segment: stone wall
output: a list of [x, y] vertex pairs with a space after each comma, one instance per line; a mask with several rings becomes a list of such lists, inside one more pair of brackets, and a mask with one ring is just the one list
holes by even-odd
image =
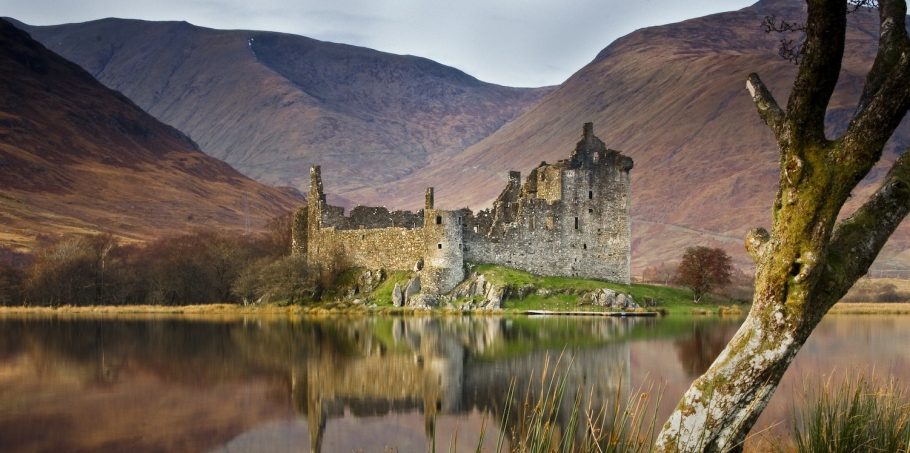
[[363, 267], [371, 269], [406, 270], [413, 268], [416, 262], [423, 258], [425, 251], [425, 238], [422, 229], [412, 229], [397, 227], [370, 229], [338, 230], [334, 227], [320, 229], [308, 243], [307, 262], [312, 265], [321, 265], [339, 262], [346, 266], [355, 267]]
[[340, 229], [381, 228], [397, 227], [410, 228], [418, 228], [422, 226], [424, 216], [422, 210], [416, 213], [405, 211], [390, 211], [384, 207], [378, 207], [358, 206], [353, 208], [346, 217], [342, 209], [330, 206], [328, 214], [324, 220], [323, 227], [331, 226]]
[[[358, 206], [352, 209], [350, 215], [345, 216], [343, 208], [328, 205], [325, 201], [319, 166], [311, 170], [311, 184], [306, 219], [306, 232], [305, 237], [295, 230], [292, 244], [306, 243], [305, 253], [308, 265], [326, 268], [341, 267], [364, 267], [372, 269], [412, 270], [419, 261], [424, 263], [421, 273], [423, 292], [433, 294], [448, 292], [464, 279], [462, 246], [461, 211], [433, 210], [432, 188], [427, 191], [427, 209], [414, 213], [402, 211], [389, 212], [386, 208]], [[294, 253], [300, 253], [300, 246], [294, 245]]]
[[546, 162], [542, 162], [536, 169], [532, 170], [530, 177], [526, 195], [533, 196], [543, 199], [549, 202], [555, 202], [562, 199], [563, 191], [562, 171], [560, 167], [546, 164]]

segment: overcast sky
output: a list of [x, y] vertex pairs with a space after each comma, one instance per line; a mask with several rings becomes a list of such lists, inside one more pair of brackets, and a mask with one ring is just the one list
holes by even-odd
[[43, 25], [85, 21], [108, 17], [133, 18], [151, 20], [184, 20], [197, 25], [215, 28], [246, 29], [288, 32], [318, 39], [364, 46], [392, 53], [418, 55], [458, 68], [484, 81], [514, 86], [538, 86], [559, 84], [595, 57], [598, 52], [612, 41], [636, 29], [744, 7], [755, 2], [751, 0], [637, 0], [235, 0], [0, 0], [0, 16], [9, 16], [30, 24]]

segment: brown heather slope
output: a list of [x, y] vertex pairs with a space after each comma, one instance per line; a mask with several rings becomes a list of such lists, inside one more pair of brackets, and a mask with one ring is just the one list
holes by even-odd
[[[402, 182], [385, 187], [391, 207], [420, 205], [419, 191], [423, 186], [436, 185], [438, 203], [450, 207], [468, 206], [481, 207], [489, 203], [503, 187], [506, 169], [527, 171], [543, 160], [552, 161], [567, 156], [579, 136], [581, 123], [593, 120], [596, 132], [608, 145], [633, 157], [633, 273], [662, 261], [677, 260], [686, 246], [701, 243], [721, 245], [731, 252], [739, 265], [749, 266], [741, 241], [746, 231], [757, 226], [770, 227], [770, 208], [777, 186], [778, 153], [770, 131], [761, 123], [744, 85], [748, 73], [756, 71], [771, 88], [779, 102], [785, 105], [796, 67], [777, 56], [778, 35], [767, 35], [760, 28], [763, 18], [769, 14], [799, 21], [804, 14], [798, 0], [764, 1], [742, 10], [703, 17], [674, 24], [643, 29], [617, 40], [532, 109], [452, 160], [428, 167]], [[845, 129], [875, 52], [878, 26], [878, 13], [866, 11], [851, 15], [845, 63], [828, 117], [831, 132]], [[857, 191], [851, 211], [875, 187], [894, 158], [910, 144], [910, 129], [905, 122], [885, 151], [883, 161]], [[879, 268], [910, 268], [910, 233], [902, 226], [875, 265]]]
[[80, 65], [107, 86], [125, 94], [146, 111], [190, 136], [206, 153], [223, 160], [249, 176], [263, 182], [306, 189], [309, 165], [322, 164], [327, 185], [337, 194], [359, 190], [359, 201], [381, 201], [372, 191], [388, 182], [396, 181], [438, 159], [463, 151], [524, 111], [551, 89], [519, 89], [484, 83], [460, 71], [423, 58], [389, 54], [365, 48], [319, 41], [301, 36], [269, 32], [206, 29], [183, 22], [153, 22], [117, 19], [105, 19], [84, 23], [37, 27], [21, 25], [46, 46]]
[[137, 240], [204, 227], [236, 229], [261, 227], [266, 220], [302, 203], [302, 197], [291, 191], [269, 187], [244, 177], [228, 165], [202, 153], [188, 137], [148, 115], [122, 95], [101, 85], [86, 71], [50, 51], [4, 20], [0, 20], [0, 227], [0, 243], [29, 247], [39, 234], [106, 232]]

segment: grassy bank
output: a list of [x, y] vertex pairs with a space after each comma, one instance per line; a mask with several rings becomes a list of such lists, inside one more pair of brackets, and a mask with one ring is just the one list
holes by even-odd
[[[398, 315], [402, 316], [413, 315], [429, 315], [428, 311], [405, 308], [383, 307], [370, 308], [342, 303], [324, 303], [303, 306], [297, 305], [289, 305], [285, 306], [272, 304], [250, 305], [224, 303], [216, 304], [173, 306], [143, 305], [125, 306], [70, 306], [48, 307], [0, 307], [0, 317], [61, 317], [102, 318], [106, 317], [164, 319], [170, 318], [216, 320], [231, 320], [251, 317], [310, 318], [345, 316]], [[446, 315], [461, 315], [462, 311], [440, 310], [431, 314]]]
[[874, 314], [879, 315], [883, 314], [896, 315], [910, 314], [910, 303], [865, 303], [841, 302], [834, 305], [829, 312], [829, 314], [846, 314], [851, 315]]
[[[710, 295], [697, 305], [692, 302], [692, 293], [688, 289], [657, 285], [637, 284], [625, 285], [591, 279], [564, 277], [544, 277], [505, 267], [492, 265], [478, 265], [471, 271], [482, 274], [486, 280], [496, 285], [509, 287], [511, 295], [504, 300], [501, 310], [483, 311], [484, 314], [519, 314], [528, 310], [571, 311], [604, 311], [608, 309], [582, 303], [582, 295], [587, 292], [604, 288], [631, 295], [640, 306], [669, 315], [691, 315], [744, 314], [747, 309], [735, 305], [735, 301]], [[408, 308], [392, 307], [391, 295], [396, 282], [404, 288], [410, 276], [410, 272], [392, 272], [368, 293], [360, 293], [354, 296], [361, 303], [355, 304], [351, 301], [324, 301], [288, 305], [279, 303], [246, 305], [225, 303], [178, 306], [143, 305], [88, 306], [32, 307], [0, 307], [0, 316], [59, 315], [80, 316], [152, 316], [216, 317], [269, 316], [323, 316], [333, 314], [350, 315], [427, 313]], [[362, 270], [352, 270], [341, 275], [330, 297], [335, 299], [346, 293]], [[458, 300], [448, 308], [435, 309], [434, 313], [445, 315], [462, 314]], [[517, 296], [518, 288], [530, 288], [522, 298]], [[654, 306], [645, 306], [648, 301]]]
[[174, 306], [148, 305], [97, 306], [24, 307], [0, 307], [0, 317], [103, 317], [186, 318], [222, 319], [240, 318], [248, 316], [281, 316], [360, 313], [365, 311], [340, 307], [318, 307], [284, 306], [267, 304], [261, 305], [222, 304], [213, 304]]
[[579, 294], [596, 289], [606, 288], [631, 295], [638, 304], [644, 306], [644, 301], [653, 301], [657, 305], [653, 308], [672, 315], [714, 315], [723, 311], [729, 314], [744, 314], [747, 310], [741, 307], [734, 307], [736, 301], [713, 295], [706, 296], [701, 303], [694, 304], [692, 293], [689, 289], [661, 285], [635, 284], [626, 285], [591, 279], [564, 277], [552, 277], [538, 276], [522, 271], [495, 265], [478, 265], [472, 271], [482, 274], [491, 282], [516, 288], [526, 286], [547, 290], [555, 294], [544, 296], [537, 292], [520, 299], [510, 298], [504, 302], [503, 309], [509, 312], [529, 310], [552, 310], [556, 311], [579, 310], [604, 310], [597, 307], [579, 305]]
[[[161, 319], [171, 318], [217, 320], [228, 320], [252, 317], [324, 317], [347, 316], [351, 317], [381, 315], [400, 316], [464, 316], [466, 311], [445, 308], [430, 310], [401, 307], [382, 306], [372, 307], [339, 302], [331, 302], [308, 305], [278, 305], [274, 304], [248, 305], [226, 303], [176, 306], [146, 305], [102, 306], [71, 306], [45, 307], [23, 306], [0, 306], [0, 317], [14, 317], [18, 318], [37, 317], [65, 317], [96, 318], [113, 317]], [[507, 312], [500, 311], [479, 311], [466, 313], [475, 316], [489, 316], [502, 315]]]
[[[341, 315], [348, 316], [387, 315], [463, 315], [462, 310], [440, 309], [432, 311], [393, 307], [387, 305], [370, 307], [335, 302], [301, 306], [293, 305], [289, 306], [273, 305], [210, 304], [177, 306], [146, 305], [98, 306], [26, 307], [22, 306], [0, 307], [0, 317], [57, 316], [102, 317], [109, 316], [215, 318], [226, 318], [256, 316], [303, 316], [312, 317]], [[550, 310], [578, 310], [574, 296], [561, 296], [555, 299], [534, 296], [521, 300], [508, 300], [504, 310], [469, 312], [475, 315], [515, 315], [527, 310], [545, 309]], [[829, 315], [910, 315], [910, 303], [839, 303], [832, 308]], [[666, 308], [670, 315], [715, 315], [726, 306], [717, 304], [694, 304], [690, 302], [675, 301], [657, 308]], [[638, 292], [643, 287], [647, 290], [650, 285], [629, 285]], [[748, 306], [741, 306], [741, 315], [746, 315]], [[658, 287], [672, 295], [672, 288]], [[596, 308], [586, 307], [592, 311]]]

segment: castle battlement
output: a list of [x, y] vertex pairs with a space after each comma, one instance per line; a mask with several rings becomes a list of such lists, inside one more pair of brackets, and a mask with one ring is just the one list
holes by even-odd
[[543, 162], [531, 171], [523, 183], [519, 172], [510, 171], [508, 183], [491, 208], [474, 213], [467, 209], [453, 211], [434, 209], [434, 188], [426, 189], [424, 209], [418, 212], [390, 211], [381, 207], [356, 207], [345, 217], [343, 208], [326, 204], [319, 166], [313, 167], [306, 216], [299, 212], [294, 230], [293, 252], [306, 255], [308, 264], [317, 265], [342, 260], [348, 265], [393, 270], [412, 270], [418, 262], [423, 263], [422, 278], [423, 291], [434, 295], [447, 292], [464, 279], [464, 262], [500, 264], [541, 275], [574, 276], [630, 283], [631, 229], [629, 216], [631, 197], [630, 172], [633, 166], [632, 159], [608, 148], [593, 132], [593, 124], [586, 123], [579, 141], [569, 158], [550, 164]]

